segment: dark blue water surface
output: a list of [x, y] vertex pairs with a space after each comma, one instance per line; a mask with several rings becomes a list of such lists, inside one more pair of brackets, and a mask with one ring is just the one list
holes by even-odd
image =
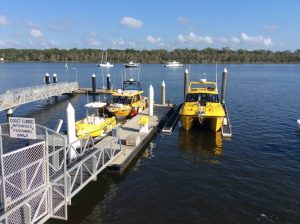
[[[227, 65], [228, 74], [226, 100], [233, 128], [233, 136], [231, 140], [222, 139], [219, 133], [196, 129], [187, 132], [177, 127], [171, 136], [159, 134], [151, 143], [144, 154], [132, 165], [126, 174], [120, 177], [114, 177], [99, 174], [98, 181], [90, 184], [72, 200], [72, 205], [68, 209], [69, 221], [60, 223], [300, 223], [300, 134], [295, 120], [300, 118], [300, 65]], [[140, 69], [125, 69], [122, 64], [108, 70], [101, 70], [94, 64], [69, 64], [69, 69], [65, 71], [64, 64], [56, 63], [0, 63], [0, 94], [10, 89], [43, 84], [44, 73], [57, 73], [59, 81], [75, 81], [77, 68], [77, 78], [81, 87], [90, 87], [92, 73], [96, 74], [98, 87], [102, 87], [106, 74], [110, 72], [113, 85], [120, 89], [123, 78], [140, 78], [147, 95], [150, 83], [154, 86], [156, 102], [160, 102], [160, 87], [163, 79], [166, 83], [167, 99], [177, 104], [183, 101], [183, 75], [185, 67], [176, 69], [165, 68], [161, 65], [141, 65]], [[37, 123], [53, 128], [58, 118], [65, 119], [65, 110], [69, 101], [75, 106], [77, 120], [86, 114], [82, 106], [92, 99], [84, 95], [78, 95], [73, 97], [61, 97], [57, 103], [53, 100], [41, 101], [22, 106], [16, 109], [14, 116], [35, 117]], [[207, 79], [215, 81], [216, 65], [199, 65], [187, 65], [192, 79], [197, 81], [203, 72], [207, 73]], [[221, 74], [225, 65], [218, 65], [218, 80], [220, 88]], [[6, 118], [5, 112], [0, 112], [0, 122], [5, 122]], [[51, 219], [51, 223], [58, 222]]]

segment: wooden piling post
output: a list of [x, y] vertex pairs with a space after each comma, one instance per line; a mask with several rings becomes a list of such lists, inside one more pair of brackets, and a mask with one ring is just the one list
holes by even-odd
[[166, 86], [164, 81], [162, 81], [161, 90], [161, 101], [162, 105], [165, 105], [166, 103]]
[[96, 94], [96, 75], [94, 74], [92, 74], [92, 93], [95, 94]]
[[107, 74], [107, 90], [111, 90], [111, 85], [110, 74]]
[[153, 116], [154, 99], [154, 90], [152, 85], [150, 85], [149, 90], [149, 99], [148, 97], [149, 101], [149, 116]]
[[189, 73], [187, 67], [184, 74], [184, 100], [185, 100], [189, 85]]
[[222, 84], [221, 99], [221, 103], [224, 104], [225, 104], [225, 95], [226, 91], [227, 79], [227, 70], [225, 67], [222, 75]]

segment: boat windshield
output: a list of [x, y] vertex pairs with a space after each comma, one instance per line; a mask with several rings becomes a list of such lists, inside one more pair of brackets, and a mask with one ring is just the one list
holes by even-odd
[[211, 90], [215, 90], [215, 86], [214, 84], [200, 83], [193, 83], [192, 85], [191, 83], [190, 89], [199, 89], [197, 88]]
[[198, 102], [196, 101], [203, 102], [219, 102], [218, 95], [218, 94], [201, 93], [190, 93], [188, 94], [187, 94], [186, 98], [186, 102]]
[[122, 96], [115, 96], [113, 97], [113, 101], [114, 103], [125, 104], [131, 104], [132, 100], [132, 97]]

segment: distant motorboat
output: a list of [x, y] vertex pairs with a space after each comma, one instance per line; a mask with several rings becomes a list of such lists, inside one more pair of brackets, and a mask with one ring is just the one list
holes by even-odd
[[135, 63], [132, 61], [131, 61], [128, 63], [123, 65], [127, 68], [134, 68], [139, 66], [139, 63]]
[[300, 128], [300, 119], [297, 120], [298, 126], [299, 130]]
[[167, 62], [165, 65], [165, 67], [180, 67], [184, 65], [176, 61], [171, 61], [173, 62]]
[[99, 67], [108, 67], [106, 68], [111, 67], [115, 66], [114, 65], [109, 63], [110, 62], [105, 62], [107, 63], [101, 63], [100, 62]]
[[103, 60], [103, 53], [102, 51], [102, 56], [101, 63], [97, 65], [100, 67], [106, 67], [107, 68], [115, 66], [114, 65], [108, 62], [107, 59], [107, 51], [105, 51], [106, 53], [106, 58], [104, 63]]

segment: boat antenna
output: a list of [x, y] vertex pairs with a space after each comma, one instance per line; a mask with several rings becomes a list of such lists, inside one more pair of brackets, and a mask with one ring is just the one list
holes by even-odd
[[124, 81], [126, 81], [126, 68], [125, 71], [125, 77]]
[[113, 86], [112, 91], [115, 87], [115, 75], [113, 75]]
[[88, 91], [88, 87], [86, 90], [87, 103], [89, 103]]
[[123, 80], [122, 67], [121, 70], [121, 87], [123, 84]]
[[218, 88], [217, 77], [217, 62], [216, 64], [216, 89], [218, 92]]

